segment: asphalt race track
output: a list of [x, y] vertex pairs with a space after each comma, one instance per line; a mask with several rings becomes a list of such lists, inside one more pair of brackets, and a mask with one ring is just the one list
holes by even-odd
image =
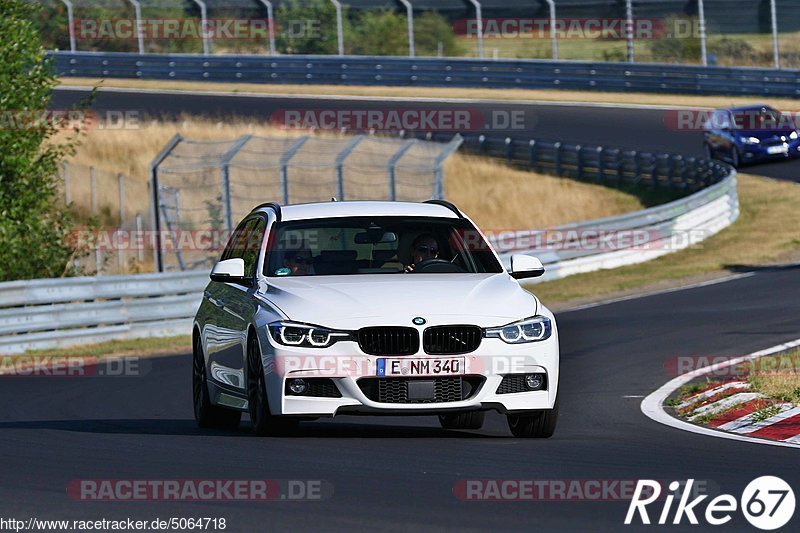
[[[513, 439], [502, 416], [492, 413], [480, 432], [444, 432], [434, 417], [396, 418], [346, 417], [304, 424], [295, 438], [259, 438], [252, 435], [245, 420], [236, 433], [197, 430], [192, 417], [189, 355], [155, 360], [145, 376], [122, 378], [3, 378], [0, 393], [4, 408], [0, 424], [0, 452], [4, 464], [0, 498], [11, 515], [66, 519], [191, 516], [227, 517], [230, 532], [278, 528], [296, 530], [501, 530], [622, 531], [627, 504], [623, 502], [496, 502], [462, 501], [453, 496], [454, 482], [466, 479], [629, 480], [643, 478], [666, 480], [703, 479], [711, 489], [738, 496], [750, 480], [769, 473], [796, 482], [800, 477], [797, 450], [748, 444], [687, 433], [651, 422], [639, 410], [640, 399], [672, 377], [663, 368], [670, 355], [742, 354], [796, 338], [800, 321], [800, 267], [765, 271], [724, 283], [599, 306], [558, 315], [562, 349], [561, 420], [555, 436], [548, 440]], [[332, 498], [313, 502], [231, 502], [221, 503], [145, 502], [122, 503], [73, 501], [64, 493], [70, 479], [177, 479], [238, 478], [323, 479], [334, 485]], [[740, 513], [723, 530], [752, 530]]]
[[[627, 501], [488, 502], [460, 501], [452, 492], [459, 479], [603, 480], [703, 480], [712, 492], [739, 495], [748, 482], [761, 475], [778, 475], [795, 485], [800, 476], [796, 450], [738, 442], [688, 433], [657, 424], [640, 413], [640, 399], [673, 377], [666, 369], [672, 356], [741, 355], [797, 338], [800, 319], [800, 266], [762, 270], [737, 264], [735, 271], [752, 271], [752, 275], [716, 284], [607, 304], [557, 315], [562, 348], [561, 417], [555, 436], [547, 441], [513, 439], [502, 416], [490, 413], [483, 431], [445, 432], [434, 417], [348, 417], [305, 423], [294, 438], [259, 438], [252, 435], [246, 416], [237, 432], [198, 430], [192, 417], [190, 355], [154, 359], [143, 364], [144, 376], [121, 378], [0, 378], [0, 455], [4, 467], [0, 495], [6, 515], [57, 519], [226, 517], [229, 531], [290, 530], [493, 530], [625, 531], [654, 528], [623, 526]], [[333, 486], [333, 496], [322, 501], [193, 503], [185, 502], [80, 502], [69, 497], [65, 489], [71, 479], [323, 479]], [[663, 125], [663, 110], [509, 104], [500, 103], [490, 108], [525, 109], [527, 128], [523, 135], [700, 155], [699, 135], [671, 131]], [[96, 109], [139, 109], [149, 114], [265, 117], [288, 106], [321, 107], [311, 98], [284, 99], [198, 96], [164, 96], [133, 92], [103, 92], [98, 98]], [[800, 181], [800, 161], [747, 168], [751, 172]], [[740, 512], [719, 531], [753, 531]], [[77, 99], [77, 92], [58, 90], [52, 107], [64, 108]], [[334, 105], [367, 108], [386, 104], [345, 100]], [[708, 530], [708, 526], [687, 526], [668, 530]], [[661, 506], [651, 511], [651, 519], [657, 519]]]
[[[115, 89], [100, 91], [94, 106], [97, 111], [116, 110], [136, 110], [143, 116], [166, 117], [173, 118], [184, 114], [224, 119], [239, 117], [268, 121], [273, 114], [282, 110], [348, 109], [352, 110], [424, 108], [478, 110], [490, 121], [494, 113], [508, 113], [515, 111], [524, 113], [521, 129], [493, 130], [494, 134], [505, 135], [517, 138], [539, 138], [690, 155], [702, 156], [702, 134], [692, 131], [677, 131], [669, 126], [675, 120], [665, 117], [674, 111], [658, 109], [588, 106], [491, 102], [475, 103], [411, 103], [393, 100], [321, 99], [309, 96], [295, 97], [261, 97], [234, 95], [172, 94]], [[743, 172], [796, 181], [800, 181], [800, 159], [790, 161], [781, 161], [744, 167]], [[79, 101], [87, 92], [62, 88], [55, 92], [51, 105], [52, 109], [65, 109]], [[476, 131], [486, 132], [484, 128], [477, 127]]]

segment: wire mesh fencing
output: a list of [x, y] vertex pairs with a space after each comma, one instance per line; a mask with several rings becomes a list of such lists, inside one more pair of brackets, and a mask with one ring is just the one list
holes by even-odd
[[236, 139], [221, 141], [198, 141], [175, 136], [151, 165], [151, 185], [153, 195], [155, 235], [157, 239], [156, 270], [183, 270], [211, 266], [235, 225], [260, 202], [277, 201], [283, 205], [331, 200], [368, 200], [419, 201], [444, 197], [443, 168], [444, 160], [460, 146], [462, 139], [457, 135], [444, 144], [421, 139], [387, 138], [364, 135], [333, 137], [307, 136], [276, 138], [245, 135]]

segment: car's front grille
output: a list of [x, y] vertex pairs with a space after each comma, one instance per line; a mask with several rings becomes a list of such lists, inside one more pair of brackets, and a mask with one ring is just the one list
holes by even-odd
[[293, 394], [289, 388], [289, 384], [293, 378], [290, 378], [286, 380], [285, 392], [287, 395], [298, 396], [320, 397], [337, 398], [341, 398], [342, 394], [331, 378], [302, 378], [306, 383], [307, 387], [306, 391], [298, 395]]
[[433, 326], [426, 329], [423, 334], [423, 348], [426, 353], [434, 355], [446, 355], [463, 354], [471, 352], [477, 349], [481, 342], [482, 334], [481, 328], [477, 326], [467, 325], [447, 325], [443, 326]]
[[[382, 403], [402, 404], [415, 403], [443, 403], [460, 401], [470, 399], [478, 390], [485, 379], [480, 376], [456, 376], [432, 378], [425, 377], [417, 378], [362, 378], [357, 382], [362, 391], [370, 400]], [[409, 394], [409, 383], [433, 384], [433, 391], [430, 397], [419, 398]]]
[[361, 350], [366, 353], [372, 355], [407, 355], [416, 353], [419, 349], [419, 336], [417, 330], [409, 327], [387, 326], [379, 326], [377, 327], [366, 327], [358, 330], [357, 335], [358, 343]]
[[[496, 394], [505, 394], [523, 392], [528, 392], [531, 390], [526, 386], [525, 379], [525, 374], [514, 374], [510, 375], [505, 375], [502, 380], [496, 391]], [[547, 380], [545, 376], [543, 384], [539, 390], [547, 390]]]

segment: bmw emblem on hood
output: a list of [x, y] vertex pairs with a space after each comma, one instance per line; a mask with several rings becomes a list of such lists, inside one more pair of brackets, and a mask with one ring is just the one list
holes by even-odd
[[424, 318], [420, 317], [416, 317], [411, 321], [416, 325], [423, 325], [427, 322], [426, 321]]

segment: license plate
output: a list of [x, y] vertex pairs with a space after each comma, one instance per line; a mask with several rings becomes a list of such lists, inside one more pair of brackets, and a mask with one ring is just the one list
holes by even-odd
[[379, 358], [377, 361], [377, 376], [382, 377], [387, 376], [427, 376], [450, 375], [463, 375], [465, 372], [465, 362], [463, 357], [457, 357], [455, 358], [439, 358], [411, 359], [405, 358], [401, 359], [395, 358]]
[[787, 153], [788, 151], [788, 147], [787, 145], [783, 145], [781, 146], [777, 146], [767, 147], [767, 153], [772, 155], [773, 154]]

